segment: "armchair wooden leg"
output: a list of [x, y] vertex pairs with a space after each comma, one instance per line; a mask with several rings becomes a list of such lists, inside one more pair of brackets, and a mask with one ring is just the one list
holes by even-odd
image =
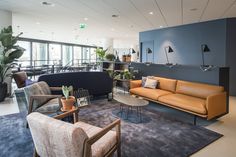
[[121, 144], [119, 142], [117, 149], [117, 157], [121, 157]]

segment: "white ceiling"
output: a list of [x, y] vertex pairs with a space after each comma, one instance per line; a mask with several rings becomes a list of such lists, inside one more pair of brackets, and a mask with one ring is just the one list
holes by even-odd
[[[57, 40], [68, 42], [88, 44], [93, 43], [97, 45], [101, 42], [102, 38], [112, 38], [127, 41], [129, 40], [137, 43], [138, 39], [138, 33], [147, 30], [180, 25], [216, 19], [236, 16], [236, 0], [0, 0], [0, 9], [12, 11], [13, 13], [13, 26], [15, 31], [23, 31], [25, 37], [29, 37], [42, 39]], [[56, 5], [54, 7], [48, 6], [44, 6], [40, 3], [44, 1], [50, 2]], [[87, 23], [87, 28], [83, 30], [79, 29], [79, 23]], [[111, 18], [112, 14], [118, 14], [120, 18]], [[148, 13], [153, 11], [153, 16]], [[84, 19], [85, 17], [89, 19], [86, 22]]]

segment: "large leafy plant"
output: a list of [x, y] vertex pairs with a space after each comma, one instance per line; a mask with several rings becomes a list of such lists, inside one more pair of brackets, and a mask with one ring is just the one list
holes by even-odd
[[106, 52], [108, 49], [103, 50], [102, 48], [97, 48], [95, 51], [98, 56], [99, 59], [102, 60], [103, 60], [106, 54]]
[[12, 68], [13, 68], [16, 63], [15, 61], [22, 56], [25, 49], [17, 45], [16, 44], [19, 38], [19, 37], [22, 33], [16, 36], [13, 36], [13, 34], [12, 27], [10, 26], [6, 28], [3, 28], [0, 33], [0, 83], [3, 83], [8, 76], [8, 71]]

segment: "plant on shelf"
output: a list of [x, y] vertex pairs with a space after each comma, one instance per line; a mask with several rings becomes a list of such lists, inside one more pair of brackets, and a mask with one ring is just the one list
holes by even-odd
[[114, 54], [110, 53], [106, 55], [105, 58], [109, 61], [114, 61], [116, 58]]
[[105, 56], [106, 52], [108, 49], [103, 50], [103, 49], [98, 47], [95, 51], [98, 56], [99, 60], [103, 61]]
[[125, 69], [123, 73], [123, 79], [133, 79], [133, 74], [127, 69]]
[[70, 96], [70, 92], [74, 91], [73, 90], [73, 87], [71, 86], [67, 87], [69, 86], [62, 86], [62, 90], [64, 97], [61, 98], [61, 101], [63, 106], [63, 110], [66, 111], [71, 110], [73, 108], [74, 104], [76, 101], [75, 102], [75, 98], [74, 96]]
[[5, 82], [7, 77], [8, 77], [12, 76], [9, 74], [11, 69], [16, 65], [16, 59], [20, 58], [23, 54], [25, 50], [21, 47], [17, 45], [16, 44], [19, 38], [19, 37], [22, 33], [16, 36], [13, 36], [13, 34], [12, 27], [10, 26], [6, 28], [3, 28], [0, 33], [0, 102], [4, 100], [7, 94], [7, 83]]

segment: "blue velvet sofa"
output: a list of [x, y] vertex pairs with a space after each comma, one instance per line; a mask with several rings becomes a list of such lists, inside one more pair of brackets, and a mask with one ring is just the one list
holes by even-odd
[[67, 73], [63, 73], [47, 74], [39, 76], [38, 81], [45, 81], [51, 87], [60, 87], [63, 85], [69, 86], [72, 85], [74, 89], [74, 90], [78, 90], [80, 88], [86, 89], [89, 91], [90, 95], [97, 96], [105, 95], [109, 96], [110, 93], [112, 93], [113, 83], [113, 82], [109, 75], [105, 72], [65, 72]]

